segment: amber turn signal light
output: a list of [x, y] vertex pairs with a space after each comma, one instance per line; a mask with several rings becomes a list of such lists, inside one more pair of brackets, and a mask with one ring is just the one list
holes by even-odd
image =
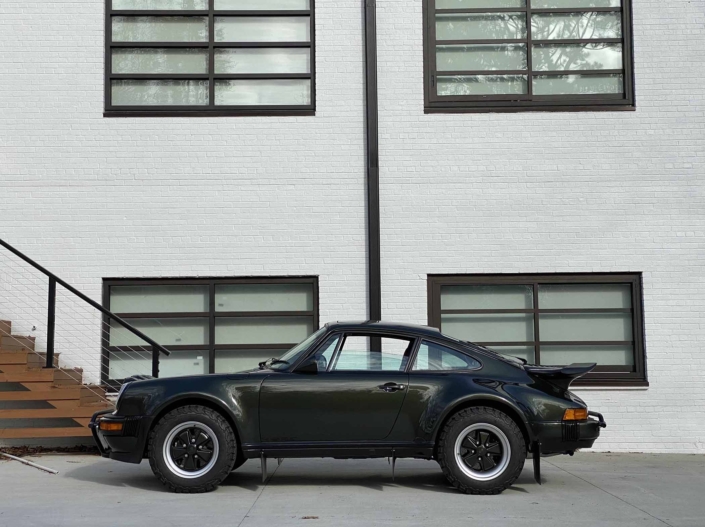
[[123, 427], [123, 423], [121, 422], [107, 421], [101, 420], [99, 424], [99, 429], [103, 431], [110, 431], [114, 432], [118, 431], [122, 431]]
[[564, 421], [573, 421], [588, 420], [588, 412], [587, 408], [577, 408], [575, 409], [566, 409], [563, 418]]

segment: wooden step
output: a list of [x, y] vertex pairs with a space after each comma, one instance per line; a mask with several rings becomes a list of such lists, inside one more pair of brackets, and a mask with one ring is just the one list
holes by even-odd
[[58, 368], [53, 370], [54, 372], [54, 384], [59, 385], [78, 385], [82, 384], [83, 370], [79, 368], [67, 369], [62, 369]]
[[0, 382], [18, 382], [22, 383], [45, 382], [53, 383], [56, 370], [50, 369], [28, 369], [27, 371], [16, 373], [11, 372], [5, 373], [0, 373]]
[[0, 336], [9, 335], [13, 334], [12, 333], [12, 323], [9, 321], [0, 320]]
[[74, 406], [67, 408], [43, 409], [22, 409], [0, 410], [0, 419], [33, 419], [56, 418], [69, 418], [90, 417], [101, 408]]
[[70, 386], [72, 387], [52, 388], [43, 390], [39, 390], [0, 392], [0, 401], [24, 401], [49, 400], [53, 401], [62, 400], [69, 400], [80, 401], [81, 399], [83, 388], [78, 386]]
[[28, 350], [33, 351], [35, 346], [35, 337], [15, 336], [0, 336], [0, 348], [6, 351], [21, 350]]
[[25, 351], [21, 352], [8, 352], [0, 351], [0, 370], [3, 365], [12, 365], [21, 364], [28, 365], [28, 352]]
[[93, 434], [87, 427], [81, 426], [76, 427], [54, 428], [14, 428], [0, 429], [0, 439], [22, 439], [45, 438], [83, 437], [89, 437]]

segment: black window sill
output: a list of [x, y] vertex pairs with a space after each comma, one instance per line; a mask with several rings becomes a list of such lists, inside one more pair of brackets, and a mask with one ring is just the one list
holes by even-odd
[[437, 106], [424, 108], [424, 114], [455, 113], [507, 113], [530, 112], [610, 112], [636, 111], [635, 105], [608, 105], [600, 106], [596, 105], [588, 106], [575, 106], [562, 106], [504, 107], [439, 107]]
[[198, 118], [219, 117], [252, 117], [273, 116], [290, 117], [315, 116], [315, 110], [306, 109], [304, 110], [281, 110], [259, 109], [253, 109], [251, 110], [238, 110], [190, 111], [149, 111], [151, 110], [139, 111], [130, 110], [124, 111], [104, 111], [103, 117], [108, 118], [125, 118], [148, 117], [194, 117]]
[[584, 381], [579, 380], [571, 384], [571, 389], [589, 388], [593, 389], [606, 388], [649, 388], [649, 382], [642, 380], [638, 381], [626, 380], [615, 380], [617, 379], [609, 381], [602, 380], [598, 381], [592, 381], [588, 380]]

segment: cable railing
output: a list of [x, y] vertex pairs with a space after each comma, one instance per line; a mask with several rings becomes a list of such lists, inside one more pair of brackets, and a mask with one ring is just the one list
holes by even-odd
[[[33, 351], [35, 357], [42, 356], [44, 368], [57, 368], [57, 353], [64, 349], [59, 368], [67, 378], [79, 384], [91, 384], [105, 386], [107, 390], [115, 390], [125, 379], [138, 375], [150, 375], [159, 378], [160, 356], [170, 356], [170, 351], [125, 320], [113, 313], [0, 238], [0, 246], [32, 267], [38, 273], [28, 274], [29, 269], [10, 259], [0, 262], [0, 270], [5, 269], [5, 276], [0, 276], [0, 320], [19, 321], [19, 330], [8, 334], [0, 330], [0, 337], [16, 341], [16, 346], [20, 346], [25, 342], [12, 334], [32, 334], [39, 344]], [[141, 344], [131, 343], [127, 345], [113, 346], [114, 330], [118, 327], [133, 335]], [[46, 325], [40, 331], [32, 321], [46, 317]], [[2, 309], [3, 305], [9, 306], [6, 311]]]

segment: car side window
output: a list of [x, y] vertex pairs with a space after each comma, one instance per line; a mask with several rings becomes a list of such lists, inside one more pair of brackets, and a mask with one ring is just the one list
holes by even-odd
[[[357, 370], [376, 371], [401, 371], [405, 370], [414, 340], [404, 338], [370, 335], [346, 335], [338, 353], [334, 359], [329, 371], [353, 371]], [[377, 347], [378, 341], [381, 351], [373, 351]]]
[[439, 344], [426, 341], [422, 341], [411, 371], [418, 371], [459, 370], [470, 370], [480, 368], [481, 364], [476, 360], [471, 357], [460, 352]]
[[318, 366], [318, 371], [323, 372], [328, 370], [334, 353], [341, 337], [340, 335], [334, 335], [327, 340], [316, 352], [314, 358]]

